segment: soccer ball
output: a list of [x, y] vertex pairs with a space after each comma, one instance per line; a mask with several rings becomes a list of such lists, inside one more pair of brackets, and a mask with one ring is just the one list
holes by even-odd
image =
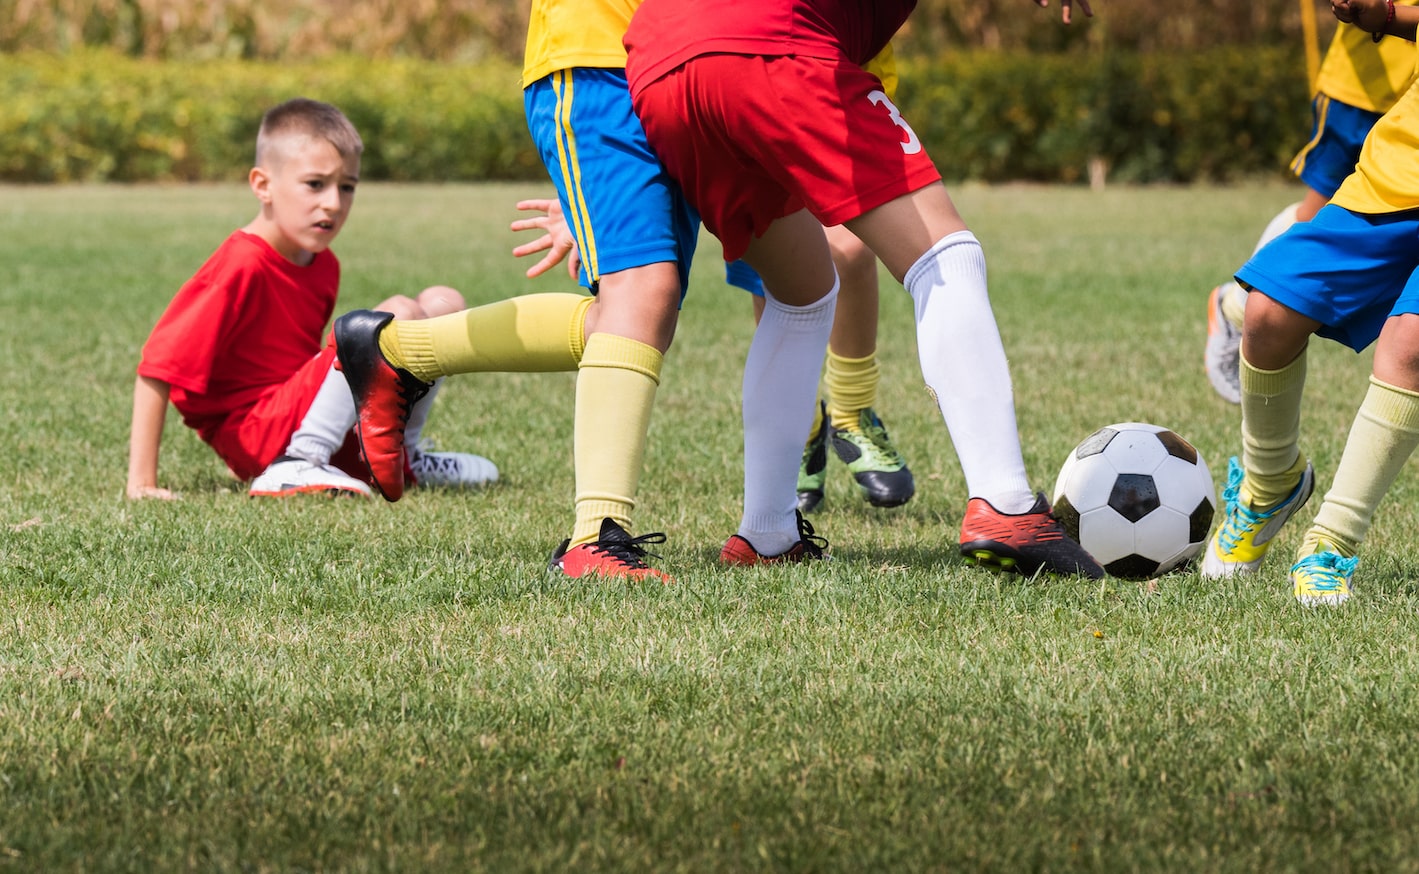
[[1209, 469], [1197, 449], [1175, 432], [1152, 424], [1131, 422], [1109, 425], [1093, 433], [1072, 450], [1058, 475], [1053, 494], [1054, 513], [1064, 528], [1114, 577], [1149, 578], [1184, 566], [1200, 554], [1206, 543], [1216, 507], [1216, 490]]

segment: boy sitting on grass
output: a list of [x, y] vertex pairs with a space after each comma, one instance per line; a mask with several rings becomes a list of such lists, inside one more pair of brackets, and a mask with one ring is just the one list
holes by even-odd
[[[333, 105], [296, 98], [269, 110], [262, 119], [249, 184], [261, 206], [257, 217], [230, 236], [173, 298], [143, 347], [135, 386], [126, 495], [130, 498], [174, 498], [173, 492], [158, 485], [158, 455], [169, 400], [238, 478], [249, 481], [252, 496], [285, 496], [304, 492], [369, 496], [352, 429], [357, 415], [343, 374], [334, 367], [335, 349], [325, 338], [338, 293], [339, 262], [329, 247], [350, 215], [364, 144], [350, 121]], [[406, 477], [423, 486], [476, 487], [496, 481], [499, 472], [492, 462], [475, 454], [422, 452], [417, 441], [436, 387], [414, 405], [409, 426]], [[413, 298], [393, 296], [376, 307], [401, 319], [421, 319], [463, 310], [464, 298], [453, 288], [435, 286]]]

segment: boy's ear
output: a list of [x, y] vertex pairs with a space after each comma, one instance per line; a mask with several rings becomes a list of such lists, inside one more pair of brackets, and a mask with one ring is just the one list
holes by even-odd
[[248, 180], [249, 186], [259, 201], [264, 205], [269, 204], [271, 199], [270, 186], [270, 174], [263, 167], [257, 166], [250, 169]]

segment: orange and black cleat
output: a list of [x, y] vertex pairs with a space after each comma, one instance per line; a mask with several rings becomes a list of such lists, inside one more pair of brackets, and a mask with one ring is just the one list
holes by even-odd
[[408, 371], [391, 365], [379, 349], [378, 336], [393, 318], [393, 314], [367, 310], [356, 310], [339, 317], [333, 325], [338, 360], [354, 398], [357, 412], [356, 429], [361, 455], [368, 469], [371, 482], [388, 502], [398, 501], [403, 495], [407, 465], [404, 435], [411, 408], [432, 387]]
[[1035, 504], [1023, 514], [1007, 514], [999, 512], [984, 498], [976, 497], [969, 500], [960, 538], [960, 551], [969, 563], [989, 566], [1028, 575], [1041, 570], [1056, 574], [1084, 576], [1091, 579], [1101, 579], [1106, 572], [1078, 543], [1067, 534], [1052, 513], [1050, 504], [1043, 494], [1038, 494]]

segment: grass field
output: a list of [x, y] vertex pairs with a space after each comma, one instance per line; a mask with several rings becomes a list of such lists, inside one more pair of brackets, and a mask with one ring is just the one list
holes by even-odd
[[[240, 187], [0, 188], [0, 343], [14, 370], [0, 397], [0, 871], [1020, 871], [1419, 871], [1419, 585], [1419, 480], [1408, 467], [1381, 510], [1357, 577], [1357, 598], [1340, 611], [1298, 608], [1284, 579], [1296, 523], [1259, 579], [1207, 584], [1188, 571], [1145, 582], [1022, 579], [965, 567], [954, 547], [966, 495], [946, 431], [920, 384], [907, 294], [884, 285], [881, 411], [918, 478], [917, 499], [894, 512], [867, 509], [838, 464], [816, 524], [836, 556], [820, 566], [721, 571], [714, 557], [738, 521], [741, 476], [737, 393], [752, 320], [746, 295], [723, 286], [717, 243], [706, 237], [653, 422], [637, 525], [669, 534], [657, 564], [678, 576], [673, 586], [563, 581], [545, 574], [546, 554], [571, 528], [571, 375], [467, 375], [445, 386], [427, 432], [443, 447], [479, 451], [500, 463], [504, 482], [482, 494], [413, 492], [401, 502], [252, 501], [171, 414], [160, 475], [181, 501], [129, 503], [122, 498], [133, 369], [140, 344], [174, 290], [255, 206]], [[1296, 190], [1257, 185], [1225, 189], [960, 188], [956, 200], [985, 245], [1031, 476], [1046, 491], [1069, 448], [1099, 425], [1133, 419], [1169, 425], [1197, 444], [1220, 481], [1237, 443], [1238, 410], [1213, 396], [1201, 373], [1205, 292], [1244, 260], [1260, 228]], [[566, 286], [563, 274], [528, 283], [510, 255], [512, 202], [535, 187], [363, 187], [338, 250], [349, 309], [438, 281], [458, 285], [473, 303]], [[1326, 488], [1363, 389], [1370, 360], [1321, 341], [1313, 346], [1303, 439]]]

